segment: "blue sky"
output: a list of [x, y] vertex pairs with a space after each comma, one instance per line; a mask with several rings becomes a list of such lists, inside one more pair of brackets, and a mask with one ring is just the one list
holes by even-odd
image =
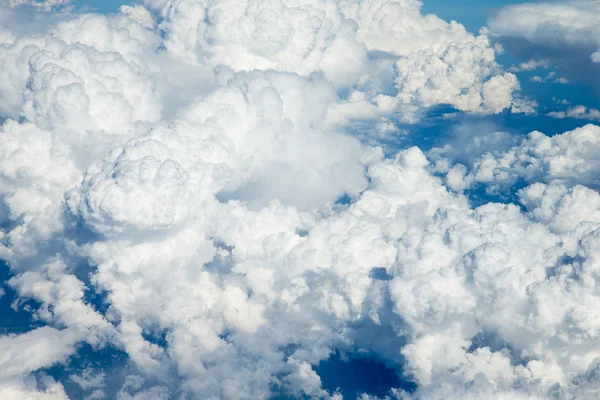
[[77, 0], [74, 4], [80, 8], [84, 8], [88, 7], [101, 13], [112, 13], [117, 12], [120, 6], [124, 4], [133, 4], [135, 1], [109, 0]]
[[431, 1], [425, 1], [422, 9], [424, 13], [433, 13], [446, 20], [454, 20], [459, 22], [465, 26], [470, 32], [477, 32], [481, 27], [486, 26], [486, 20], [490, 17], [500, 8], [510, 4], [526, 3], [525, 1], [517, 0], [488, 0], [484, 1], [472, 0], [463, 0], [456, 2], [451, 2], [440, 0], [433, 0]]

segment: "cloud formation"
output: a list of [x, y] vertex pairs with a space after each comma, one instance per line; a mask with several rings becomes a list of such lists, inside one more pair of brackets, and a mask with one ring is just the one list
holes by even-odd
[[535, 2], [510, 5], [503, 8], [487, 22], [498, 39], [518, 57], [530, 63], [525, 65], [546, 64], [550, 61], [561, 69], [568, 76], [557, 81], [564, 84], [567, 80], [591, 84], [597, 89], [598, 83], [596, 77], [599, 69], [600, 53], [599, 25], [600, 17], [600, 3], [593, 1], [568, 0], [553, 2]]
[[[397, 398], [595, 398], [598, 394], [599, 298], [596, 289], [600, 219], [597, 178], [600, 128], [592, 125], [551, 137], [536, 131], [521, 139], [503, 131], [471, 136], [463, 130], [447, 146], [426, 152], [417, 147], [399, 148], [389, 157], [378, 147], [353, 135], [354, 121], [366, 122], [375, 135], [400, 129], [394, 124], [416, 122], [433, 106], [447, 106], [477, 116], [525, 109], [528, 102], [518, 94], [519, 80], [497, 64], [486, 30], [476, 37], [459, 24], [420, 13], [421, 1], [399, 0], [240, 1], [148, 0], [111, 16], [66, 14], [40, 34], [0, 29], [0, 118], [0, 255], [10, 267], [11, 278], [4, 284], [17, 294], [12, 306], [30, 313], [40, 327], [0, 337], [0, 398], [67, 399], [67, 382], [48, 376], [51, 367], [75, 364], [79, 353], [112, 350], [124, 355], [127, 366], [84, 365], [68, 377], [89, 398], [143, 399], [148, 398], [264, 399], [277, 396], [341, 399], [343, 393], [327, 391], [314, 367], [335, 352], [377, 359], [417, 386], [414, 393], [391, 387], [388, 395]], [[492, 194], [515, 191], [517, 182], [525, 182], [515, 194], [516, 204], [493, 202], [474, 207], [465, 193], [481, 185]], [[18, 13], [3, 2], [2, 13]]]
[[446, 103], [460, 110], [483, 113], [496, 113], [512, 106], [514, 94], [519, 88], [515, 75], [501, 71], [495, 60], [494, 53], [485, 35], [475, 37], [457, 23], [448, 23], [432, 15], [420, 15], [420, 1], [405, 0], [292, 2], [240, 0], [213, 4], [194, 0], [177, 1], [146, 1], [147, 5], [160, 11], [163, 18], [161, 28], [166, 36], [165, 46], [170, 55], [195, 63], [207, 62], [211, 65], [226, 65], [237, 71], [248, 71], [254, 69], [273, 69], [306, 75], [320, 70], [337, 87], [356, 87], [366, 101], [386, 115], [391, 111], [400, 110], [405, 120], [414, 121], [422, 108]]
[[490, 20], [490, 28], [496, 32], [506, 36], [517, 37], [522, 37], [532, 43], [562, 49], [571, 46], [578, 50], [592, 50], [590, 57], [595, 62], [596, 52], [600, 47], [597, 34], [598, 26], [597, 22], [600, 15], [600, 5], [596, 2], [574, 0], [552, 3], [527, 3], [508, 6], [500, 10], [498, 14]]

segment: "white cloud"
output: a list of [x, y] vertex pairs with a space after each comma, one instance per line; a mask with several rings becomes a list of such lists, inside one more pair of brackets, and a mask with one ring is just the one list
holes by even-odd
[[600, 7], [596, 2], [582, 1], [576, 0], [552, 3], [529, 3], [510, 5], [500, 10], [498, 14], [489, 21], [490, 27], [494, 32], [507, 36], [516, 37], [523, 37], [532, 43], [562, 49], [569, 45], [577, 48], [594, 50], [599, 47], [597, 31]]
[[83, 371], [81, 375], [71, 375], [70, 379], [80, 386], [82, 389], [87, 390], [105, 386], [105, 374], [103, 373], [96, 374], [91, 370], [88, 369]]
[[554, 82], [565, 83], [572, 81], [584, 81], [596, 86], [600, 44], [599, 36], [600, 4], [594, 1], [567, 0], [554, 2], [534, 2], [510, 5], [503, 8], [488, 22], [491, 30], [505, 43], [516, 57], [529, 60], [523, 66], [522, 70], [530, 70], [529, 67], [552, 64], [559, 67], [568, 76], [559, 78]]
[[42, 50], [51, 51], [53, 47], [59, 52], [61, 47], [60, 42], [52, 38], [39, 38], [33, 37], [17, 38], [9, 31], [5, 31], [11, 34], [2, 38], [3, 46], [0, 46], [0, 61], [2, 78], [0, 81], [0, 89], [2, 92], [2, 98], [0, 102], [0, 114], [4, 117], [18, 118], [24, 99], [24, 91], [26, 83], [29, 77], [28, 64], [29, 58]]
[[[268, 398], [278, 388], [292, 395], [340, 399], [340, 393], [327, 393], [313, 366], [329, 357], [333, 349], [367, 354], [391, 365], [404, 364], [407, 378], [420, 385], [414, 398], [543, 398], [561, 384], [559, 397], [595, 393], [599, 332], [595, 269], [600, 215], [596, 188], [598, 127], [589, 126], [551, 138], [535, 131], [523, 140], [485, 124], [458, 128], [448, 146], [427, 153], [414, 146], [385, 159], [380, 148], [368, 146], [347, 133], [356, 121], [374, 121], [380, 132], [392, 131], [393, 119], [415, 120], [428, 107], [444, 104], [475, 114], [499, 113], [508, 108], [531, 112], [535, 104], [517, 96], [518, 79], [498, 66], [486, 32], [476, 37], [459, 25], [421, 14], [419, 1], [247, 1], [149, 0], [144, 6], [123, 7], [117, 16], [74, 15], [58, 22], [43, 36], [1, 31], [0, 115], [6, 119], [0, 131], [1, 257], [10, 264], [17, 308], [34, 299], [33, 316], [46, 327], [0, 338], [0, 398], [67, 398], [62, 384], [32, 373], [70, 360], [83, 342], [94, 350], [112, 346], [129, 356], [122, 387], [108, 388], [107, 373], [90, 368], [68, 374], [90, 399], [108, 397], [110, 388], [118, 399], [171, 398]], [[491, 203], [474, 209], [460, 192], [479, 183], [507, 190], [520, 178], [530, 185], [518, 193], [520, 205]], [[90, 294], [102, 294], [102, 308], [90, 300]], [[432, 172], [447, 174], [446, 182]]]
[[[597, 188], [599, 183], [596, 174], [597, 167], [598, 142], [600, 127], [593, 125], [587, 125], [581, 128], [550, 137], [536, 131], [532, 132], [518, 144], [502, 152], [489, 152], [469, 161], [470, 169], [463, 182], [466, 187], [479, 183], [487, 185], [490, 192], [508, 190], [519, 178], [529, 183], [538, 182], [550, 183], [556, 182], [570, 187], [579, 184]], [[455, 157], [452, 152], [440, 151], [441, 159]], [[447, 161], [440, 163], [440, 171], [444, 172], [448, 170]]]
[[366, 49], [356, 40], [355, 26], [343, 18], [334, 1], [292, 3], [288, 5], [281, 1], [264, 2], [239, 0], [213, 4], [202, 1], [186, 0], [180, 1], [147, 2], [152, 6], [159, 7], [164, 18], [162, 26], [167, 35], [166, 48], [175, 56], [198, 62], [205, 58], [213, 65], [224, 64], [236, 70], [271, 69], [296, 72], [305, 75], [316, 70], [330, 71], [332, 80], [351, 79], [352, 75], [360, 71], [366, 61]]
[[63, 386], [55, 381], [51, 377], [44, 375], [39, 379], [33, 376], [27, 376], [24, 381], [14, 380], [2, 381], [0, 388], [0, 394], [3, 399], [12, 400], [20, 400], [24, 399], [39, 400], [67, 400], [68, 397], [64, 390]]
[[560, 119], [569, 118], [583, 119], [590, 120], [600, 120], [600, 111], [594, 108], [588, 108], [582, 105], [577, 105], [567, 109], [566, 111], [554, 111], [547, 114], [554, 118]]
[[65, 361], [75, 350], [74, 346], [77, 340], [76, 336], [67, 330], [59, 331], [53, 328], [47, 327], [42, 327], [35, 330], [16, 336], [0, 336], [0, 349], [2, 349], [0, 360], [0, 364], [2, 368], [2, 372], [0, 372], [0, 379], [11, 378], [20, 376], [44, 367], [49, 367], [56, 363]]
[[557, 72], [553, 71], [549, 73], [544, 77], [537, 75], [530, 78], [530, 81], [536, 83], [543, 83], [550, 82], [550, 81], [554, 83], [565, 84], [569, 83], [568, 79], [562, 77], [556, 78], [556, 73]]
[[127, 63], [120, 54], [102, 52], [75, 44], [63, 49], [58, 56], [45, 53], [38, 53], [29, 59], [30, 71], [22, 114], [29, 120], [46, 129], [57, 127], [73, 130], [85, 125], [90, 130], [102, 130], [112, 133], [120, 133], [126, 130], [132, 122], [141, 121], [156, 122], [160, 117], [161, 105], [151, 83], [143, 77], [142, 70], [135, 63]]
[[[129, 227], [155, 230], [179, 226], [192, 218], [200, 208], [211, 206], [217, 193], [226, 198], [244, 200], [255, 206], [263, 206], [273, 199], [303, 207], [313, 208], [347, 193], [355, 196], [367, 186], [363, 172], [365, 164], [381, 156], [376, 151], [362, 148], [358, 141], [334, 131], [323, 131], [324, 112], [335, 94], [325, 82], [306, 80], [285, 74], [271, 73], [255, 73], [236, 76], [232, 84], [201, 97], [180, 113], [180, 117], [169, 126], [157, 126], [148, 134], [129, 142], [122, 151], [113, 151], [108, 158], [88, 171], [81, 194], [75, 194], [71, 202], [81, 209], [84, 219], [102, 233], [111, 226], [119, 230]], [[333, 153], [327, 150], [338, 149]]]
[[512, 72], [528, 71], [532, 71], [536, 70], [540, 68], [548, 68], [550, 64], [550, 60], [541, 60], [531, 59], [521, 63], [516, 67], [511, 67], [509, 70]]
[[[433, 15], [421, 16], [420, 11], [421, 2], [417, 1], [347, 1], [341, 2], [341, 8], [345, 15], [356, 20], [359, 26], [358, 34], [370, 51], [388, 54], [393, 62], [395, 56], [400, 57], [394, 63], [394, 80], [397, 91], [397, 105], [408, 122], [418, 116], [418, 108], [442, 104], [448, 104], [460, 110], [481, 113], [497, 113], [510, 106], [513, 100], [512, 94], [520, 89], [515, 76], [509, 73], [504, 74], [496, 63], [494, 53], [485, 34], [476, 37], [466, 31], [463, 26], [455, 22], [448, 23]], [[386, 84], [382, 82], [371, 83], [368, 79], [364, 90], [372, 90], [373, 86]], [[385, 65], [387, 59], [383, 58], [378, 64]]]
[[[323, 357], [312, 353], [327, 343], [331, 327], [366, 316], [377, 319], [384, 308], [377, 300], [377, 292], [388, 290], [394, 302], [394, 312], [402, 317], [409, 344], [402, 351], [417, 382], [427, 388], [451, 369], [459, 371], [455, 378], [464, 385], [480, 374], [492, 385], [507, 391], [520, 379], [542, 390], [584, 372], [595, 353], [591, 348], [567, 355], [561, 351], [579, 334], [567, 332], [563, 321], [587, 295], [583, 287], [576, 286], [581, 296], [569, 301], [571, 290], [558, 295], [557, 302], [566, 301], [563, 314], [551, 314], [556, 307], [538, 297], [556, 292], [554, 279], [547, 276], [547, 268], [560, 263], [564, 256], [579, 254], [585, 261], [593, 254], [576, 242], [590, 232], [546, 227], [522, 214], [517, 207], [492, 204], [471, 211], [464, 200], [450, 195], [441, 184], [424, 170], [428, 163], [417, 148], [402, 153], [396, 161], [377, 164], [370, 168], [371, 186], [347, 211], [313, 223], [305, 239], [295, 233], [302, 220], [295, 210], [271, 206], [253, 214], [234, 204], [218, 205], [214, 212], [214, 229], [210, 220], [172, 237], [130, 247], [124, 241], [92, 245], [94, 263], [100, 265], [96, 284], [112, 293], [110, 302], [121, 317], [166, 326], [171, 358], [186, 377], [185, 390], [215, 393], [226, 388], [206, 380], [211, 376], [228, 377], [227, 397], [238, 397], [247, 379], [259, 385], [253, 395], [267, 394], [266, 378], [280, 371]], [[243, 357], [238, 346], [251, 342], [264, 360], [277, 359], [276, 343], [298, 343], [300, 348], [286, 364], [266, 363], [259, 370], [228, 366]], [[483, 346], [473, 352], [466, 351], [479, 331], [500, 336], [505, 350]], [[193, 231], [210, 229], [234, 251], [216, 250], [205, 240], [202, 249], [189, 244], [201, 241]], [[131, 353], [140, 364], [153, 371], [154, 360], [163, 360], [163, 353], [149, 347], [141, 353]], [[394, 278], [389, 285], [380, 285], [367, 274], [374, 265], [385, 267]], [[324, 313], [331, 319], [314, 333], [302, 327], [313, 313]], [[312, 394], [313, 380], [295, 379], [285, 382]], [[561, 345], [545, 342], [559, 331], [568, 336]], [[591, 334], [593, 316], [582, 315], [581, 325]], [[567, 218], [574, 225], [589, 218], [589, 211]], [[589, 202], [578, 196], [568, 208], [574, 210]], [[512, 357], [533, 360], [514, 367]], [[215, 360], [200, 368], [193, 359]], [[570, 273], [568, 263], [553, 276]], [[222, 283], [215, 280], [215, 273], [224, 274]], [[190, 276], [196, 265], [207, 265]], [[172, 248], [181, 249], [175, 260]], [[528, 206], [538, 216], [537, 206]], [[584, 301], [597, 302], [593, 295]], [[315, 273], [319, 280], [309, 279]]]
[[39, 8], [46, 11], [50, 11], [52, 9], [61, 7], [67, 5], [73, 1], [71, 0], [9, 0], [9, 6], [15, 8], [13, 7], [27, 6]]
[[448, 104], [464, 111], [483, 113], [496, 113], [510, 107], [513, 100], [512, 93], [518, 91], [519, 86], [514, 75], [502, 71], [495, 61], [494, 53], [485, 34], [475, 37], [456, 22], [448, 23], [432, 15], [420, 15], [420, 1], [402, 0], [326, 1], [289, 3], [239, 0], [216, 5], [194, 0], [179, 1], [145, 1], [149, 6], [160, 9], [164, 20], [161, 26], [167, 36], [165, 45], [171, 55], [199, 63], [206, 59], [211, 65], [224, 64], [236, 70], [271, 69], [294, 72], [305, 75], [322, 70], [328, 79], [337, 86], [347, 87], [357, 84], [360, 89], [369, 95], [369, 102], [379, 107], [386, 96], [381, 96], [385, 86], [394, 81], [396, 93], [387, 102], [393, 101], [392, 108], [400, 112], [407, 121], [418, 120], [419, 109], [440, 104]]

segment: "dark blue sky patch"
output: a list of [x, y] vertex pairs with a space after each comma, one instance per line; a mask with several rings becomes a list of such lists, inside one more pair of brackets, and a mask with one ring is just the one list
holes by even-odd
[[158, 327], [154, 329], [144, 330], [142, 333], [143, 338], [148, 342], [156, 345], [164, 349], [168, 348], [167, 334], [169, 333], [163, 329], [159, 329]]
[[350, 205], [352, 202], [352, 198], [346, 193], [339, 197], [338, 198], [335, 202], [335, 204], [342, 205]]
[[492, 190], [486, 185], [482, 183], [476, 185], [465, 192], [465, 194], [469, 200], [470, 205], [474, 208], [490, 203], [498, 203], [507, 204], [512, 203], [520, 207], [523, 212], [526, 211], [523, 205], [519, 202], [518, 195], [518, 191], [530, 185], [531, 184], [519, 177], [516, 182], [512, 183], [507, 189], [507, 191], [500, 191]]
[[32, 300], [28, 300], [22, 303], [16, 310], [12, 307], [13, 303], [17, 298], [17, 293], [6, 283], [12, 276], [9, 266], [4, 261], [0, 260], [0, 287], [4, 293], [0, 298], [0, 335], [24, 333], [43, 325], [40, 321], [33, 318], [31, 310], [39, 308], [40, 304]]
[[392, 280], [394, 278], [392, 276], [388, 274], [386, 268], [380, 267], [375, 267], [373, 268], [372, 268], [369, 274], [369, 276], [373, 279], [379, 280], [386, 281]]
[[402, 371], [389, 368], [383, 363], [371, 358], [363, 358], [355, 356], [342, 357], [339, 351], [336, 350], [335, 354], [315, 367], [315, 370], [321, 379], [323, 388], [332, 393], [339, 389], [345, 398], [354, 398], [362, 393], [383, 397], [393, 388], [401, 388], [411, 393], [415, 391], [417, 387], [415, 383], [400, 378]]
[[105, 292], [99, 292], [91, 288], [88, 283], [84, 281], [88, 286], [84, 293], [83, 301], [87, 304], [92, 306], [96, 311], [104, 315], [109, 309], [110, 305], [107, 299], [108, 294]]
[[94, 374], [104, 373], [105, 377], [104, 382], [104, 386], [97, 388], [104, 391], [107, 399], [115, 399], [117, 394], [128, 374], [136, 371], [129, 371], [132, 367], [128, 362], [128, 358], [126, 353], [112, 346], [96, 349], [87, 344], [83, 344], [79, 349], [75, 355], [71, 356], [67, 365], [59, 364], [41, 371], [46, 373], [62, 383], [69, 398], [74, 399], [82, 399], [93, 392], [93, 389], [83, 390], [71, 377], [74, 375], [82, 375], [86, 370]]

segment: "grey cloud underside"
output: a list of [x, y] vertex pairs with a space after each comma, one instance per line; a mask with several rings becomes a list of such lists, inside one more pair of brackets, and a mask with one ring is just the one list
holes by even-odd
[[[430, 106], [447, 105], [468, 113], [483, 115], [526, 108], [516, 76], [500, 68], [485, 32], [475, 37], [460, 24], [421, 14], [419, 0], [255, 1], [149, 0], [110, 16], [63, 13], [43, 34], [27, 35], [9, 27], [0, 29], [0, 115], [5, 121], [0, 129], [0, 257], [10, 265], [12, 276], [7, 285], [19, 295], [13, 306], [28, 309], [43, 326], [21, 334], [0, 336], [0, 399], [66, 399], [67, 385], [39, 371], [71, 362], [84, 345], [98, 352], [110, 348], [127, 355], [119, 388], [109, 388], [110, 372], [95, 367], [69, 377], [87, 398], [148, 399], [258, 399], [283, 394], [293, 397], [341, 399], [342, 393], [327, 392], [313, 367], [337, 350], [350, 354], [365, 354], [404, 371], [404, 379], [418, 385], [415, 394], [393, 387], [389, 398], [458, 399], [597, 398], [598, 392], [599, 297], [596, 288], [600, 226], [600, 201], [597, 180], [600, 128], [592, 125], [550, 138], [537, 131], [522, 139], [503, 133], [480, 135], [461, 134], [454, 145], [425, 153], [416, 147], [400, 149], [391, 157], [351, 135], [356, 120], [369, 126], [374, 138], [398, 133], [393, 122], [414, 123]], [[474, 208], [463, 193], [481, 184], [491, 192], [510, 191], [517, 181], [526, 181], [516, 204], [490, 203]], [[1, 18], [18, 18], [22, 10], [15, 1], [0, 3]], [[61, 4], [45, 1], [38, 18], [52, 18], [43, 12]]]

